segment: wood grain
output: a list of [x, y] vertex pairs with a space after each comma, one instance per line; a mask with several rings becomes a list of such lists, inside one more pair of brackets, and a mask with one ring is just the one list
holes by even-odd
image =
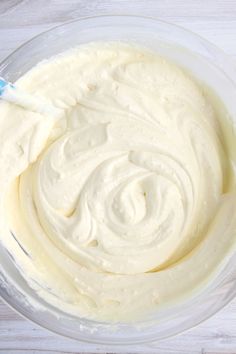
[[[0, 60], [6, 56], [24, 42], [41, 32], [54, 26], [80, 17], [114, 13], [119, 14], [132, 14], [156, 17], [160, 19], [181, 25], [201, 35], [216, 44], [236, 59], [236, 0], [221, 1], [217, 0], [135, 0], [56, 0], [0, 0]], [[210, 319], [195, 328], [176, 337], [148, 345], [125, 347], [96, 346], [82, 343], [64, 338], [45, 330], [21, 317], [2, 302], [0, 302], [0, 354], [26, 354], [31, 353], [38, 354], [47, 353], [51, 354], [62, 353], [118, 353], [193, 354], [236, 354], [236, 300]]]

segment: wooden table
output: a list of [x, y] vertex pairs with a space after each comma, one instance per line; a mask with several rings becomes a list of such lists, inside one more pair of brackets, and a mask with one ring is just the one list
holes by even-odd
[[[0, 60], [24, 42], [37, 34], [58, 24], [84, 16], [115, 13], [140, 14], [154, 17], [181, 25], [203, 36], [223, 49], [236, 60], [236, 0], [230, 0], [141, 0], [91, 0], [0, 0]], [[41, 328], [18, 315], [6, 305], [0, 302], [0, 353], [8, 354], [19, 353], [90, 353], [97, 352], [102, 353], [113, 352], [138, 353], [136, 352], [163, 354], [203, 354], [236, 353], [236, 299], [234, 301], [210, 319], [195, 328], [176, 337], [153, 344], [143, 346], [119, 347], [114, 348], [88, 345], [60, 337]]]

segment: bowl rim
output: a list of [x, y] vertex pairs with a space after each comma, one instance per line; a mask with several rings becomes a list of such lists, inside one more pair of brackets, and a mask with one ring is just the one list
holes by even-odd
[[222, 49], [215, 44], [207, 39], [191, 30], [185, 28], [184, 26], [167, 21], [156, 18], [152, 16], [132, 15], [126, 13], [122, 14], [123, 13], [115, 14], [109, 14], [105, 13], [107, 14], [102, 14], [90, 16], [86, 16], [78, 17], [72, 20], [63, 22], [63, 23], [53, 26], [46, 30], [41, 32], [24, 42], [11, 52], [5, 57], [0, 61], [0, 69], [7, 61], [11, 57], [20, 50], [24, 48], [24, 47], [43, 35], [48, 33], [61, 27], [69, 25], [76, 22], [80, 22], [88, 20], [91, 20], [99, 18], [111, 18], [118, 17], [116, 18], [122, 17], [135, 19], [151, 20], [160, 23], [175, 27], [181, 30], [190, 34], [206, 43], [216, 50], [229, 58], [231, 57]]

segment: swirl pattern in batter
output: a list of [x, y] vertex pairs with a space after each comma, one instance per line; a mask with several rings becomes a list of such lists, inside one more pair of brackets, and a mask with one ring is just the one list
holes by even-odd
[[7, 235], [2, 241], [14, 257], [21, 272], [31, 286], [47, 301], [69, 312], [89, 318], [118, 321], [139, 318], [187, 294], [201, 286], [225, 258], [234, 243], [232, 232], [235, 217], [229, 218], [235, 209], [234, 184], [234, 172], [224, 144], [224, 136], [215, 109], [199, 85], [187, 73], [158, 55], [130, 45], [119, 43], [101, 43], [86, 45], [44, 62], [33, 69], [18, 81], [18, 85], [28, 91], [45, 97], [64, 111], [61, 118], [55, 125], [52, 119], [6, 104], [1, 104], [0, 133], [3, 145], [0, 155], [0, 179], [8, 191], [1, 196], [1, 234]]

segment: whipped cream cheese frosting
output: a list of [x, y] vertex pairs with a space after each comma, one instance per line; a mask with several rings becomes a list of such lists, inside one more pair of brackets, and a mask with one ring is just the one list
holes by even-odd
[[57, 122], [51, 117], [26, 110], [17, 105], [0, 102], [0, 182], [1, 186], [0, 205], [0, 241], [12, 256], [19, 270], [28, 283], [44, 300], [66, 312], [96, 320], [123, 321], [142, 318], [167, 304], [187, 296], [207, 282], [234, 249], [235, 241], [235, 177], [229, 149], [225, 142], [226, 136], [219, 118], [219, 112], [200, 84], [178, 66], [147, 50], [131, 45], [119, 43], [93, 43], [71, 50], [39, 64], [17, 81], [16, 86], [27, 92], [46, 99], [63, 112]]

